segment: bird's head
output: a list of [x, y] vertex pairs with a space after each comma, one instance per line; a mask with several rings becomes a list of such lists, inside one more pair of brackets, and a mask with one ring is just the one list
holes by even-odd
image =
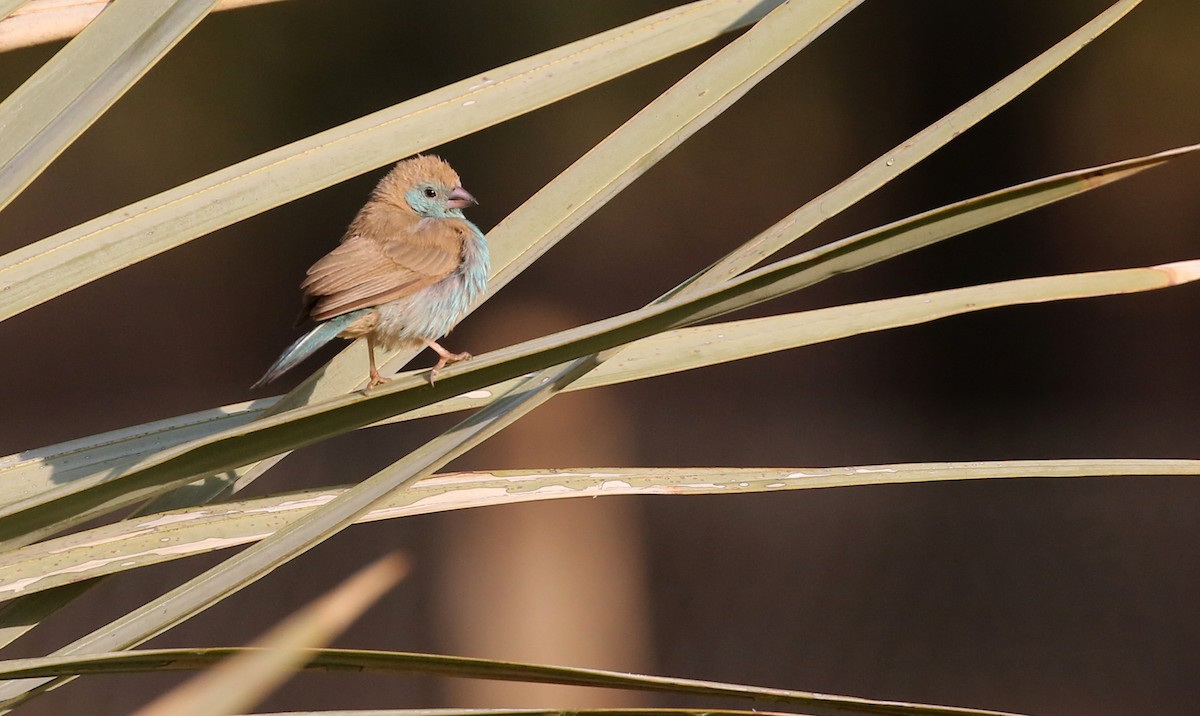
[[423, 218], [463, 218], [462, 209], [477, 202], [473, 196], [462, 187], [459, 177], [445, 161], [435, 155], [420, 155], [399, 162], [380, 184], [377, 191], [381, 198], [406, 207]]

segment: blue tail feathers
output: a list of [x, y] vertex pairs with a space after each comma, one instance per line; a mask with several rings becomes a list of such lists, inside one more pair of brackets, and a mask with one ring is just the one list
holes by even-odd
[[371, 312], [374, 308], [365, 308], [335, 317], [319, 324], [302, 336], [286, 349], [268, 370], [250, 389], [255, 389], [271, 382], [310, 356], [317, 350], [334, 338], [356, 320]]

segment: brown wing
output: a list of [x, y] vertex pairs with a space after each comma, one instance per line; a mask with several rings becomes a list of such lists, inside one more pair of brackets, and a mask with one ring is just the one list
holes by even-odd
[[461, 222], [446, 220], [425, 220], [413, 229], [384, 240], [361, 234], [351, 235], [333, 251], [313, 265], [301, 287], [312, 304], [311, 317], [318, 322], [358, 309], [378, 305], [410, 295], [443, 279], [458, 267], [462, 259], [462, 239], [465, 229]]

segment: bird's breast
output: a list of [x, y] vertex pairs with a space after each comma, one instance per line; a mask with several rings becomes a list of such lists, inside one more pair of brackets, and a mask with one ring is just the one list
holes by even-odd
[[464, 237], [462, 260], [458, 268], [439, 281], [411, 295], [379, 306], [375, 334], [381, 343], [390, 347], [416, 340], [436, 340], [448, 334], [486, 289], [490, 260], [486, 239], [476, 230]]

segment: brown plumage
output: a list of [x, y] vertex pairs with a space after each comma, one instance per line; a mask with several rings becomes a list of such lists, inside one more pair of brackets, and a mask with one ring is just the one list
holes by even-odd
[[463, 237], [473, 230], [464, 220], [424, 218], [409, 204], [406, 195], [413, 187], [426, 182], [452, 188], [461, 186], [459, 175], [443, 160], [433, 155], [420, 155], [400, 163], [379, 182], [346, 231], [339, 246], [308, 269], [306, 278], [301, 284], [310, 318], [319, 322], [367, 306], [378, 305], [416, 292], [446, 277], [461, 263]]
[[423, 342], [440, 354], [430, 380], [446, 363], [471, 357], [466, 353], [450, 353], [438, 343], [485, 288], [489, 265], [487, 245], [482, 233], [462, 215], [462, 208], [477, 202], [462, 188], [457, 173], [438, 156], [422, 155], [399, 162], [378, 184], [347, 230], [338, 246], [309, 269], [302, 285], [306, 317], [330, 324], [320, 336], [303, 345], [307, 336], [286, 352], [260, 383], [275, 378], [336, 334], [344, 338], [367, 337], [370, 357], [370, 387], [385, 382], [376, 369], [373, 356], [376, 342], [390, 349], [404, 343]]
[[[311, 319], [321, 321], [364, 307], [379, 305], [417, 292], [448, 276], [461, 264], [463, 239], [469, 231], [464, 222], [442, 220], [420, 232], [414, 232], [411, 227], [421, 219], [393, 209], [386, 221], [356, 221], [340, 246], [312, 266], [301, 286], [305, 293]], [[403, 243], [393, 240], [397, 236], [408, 237]]]

